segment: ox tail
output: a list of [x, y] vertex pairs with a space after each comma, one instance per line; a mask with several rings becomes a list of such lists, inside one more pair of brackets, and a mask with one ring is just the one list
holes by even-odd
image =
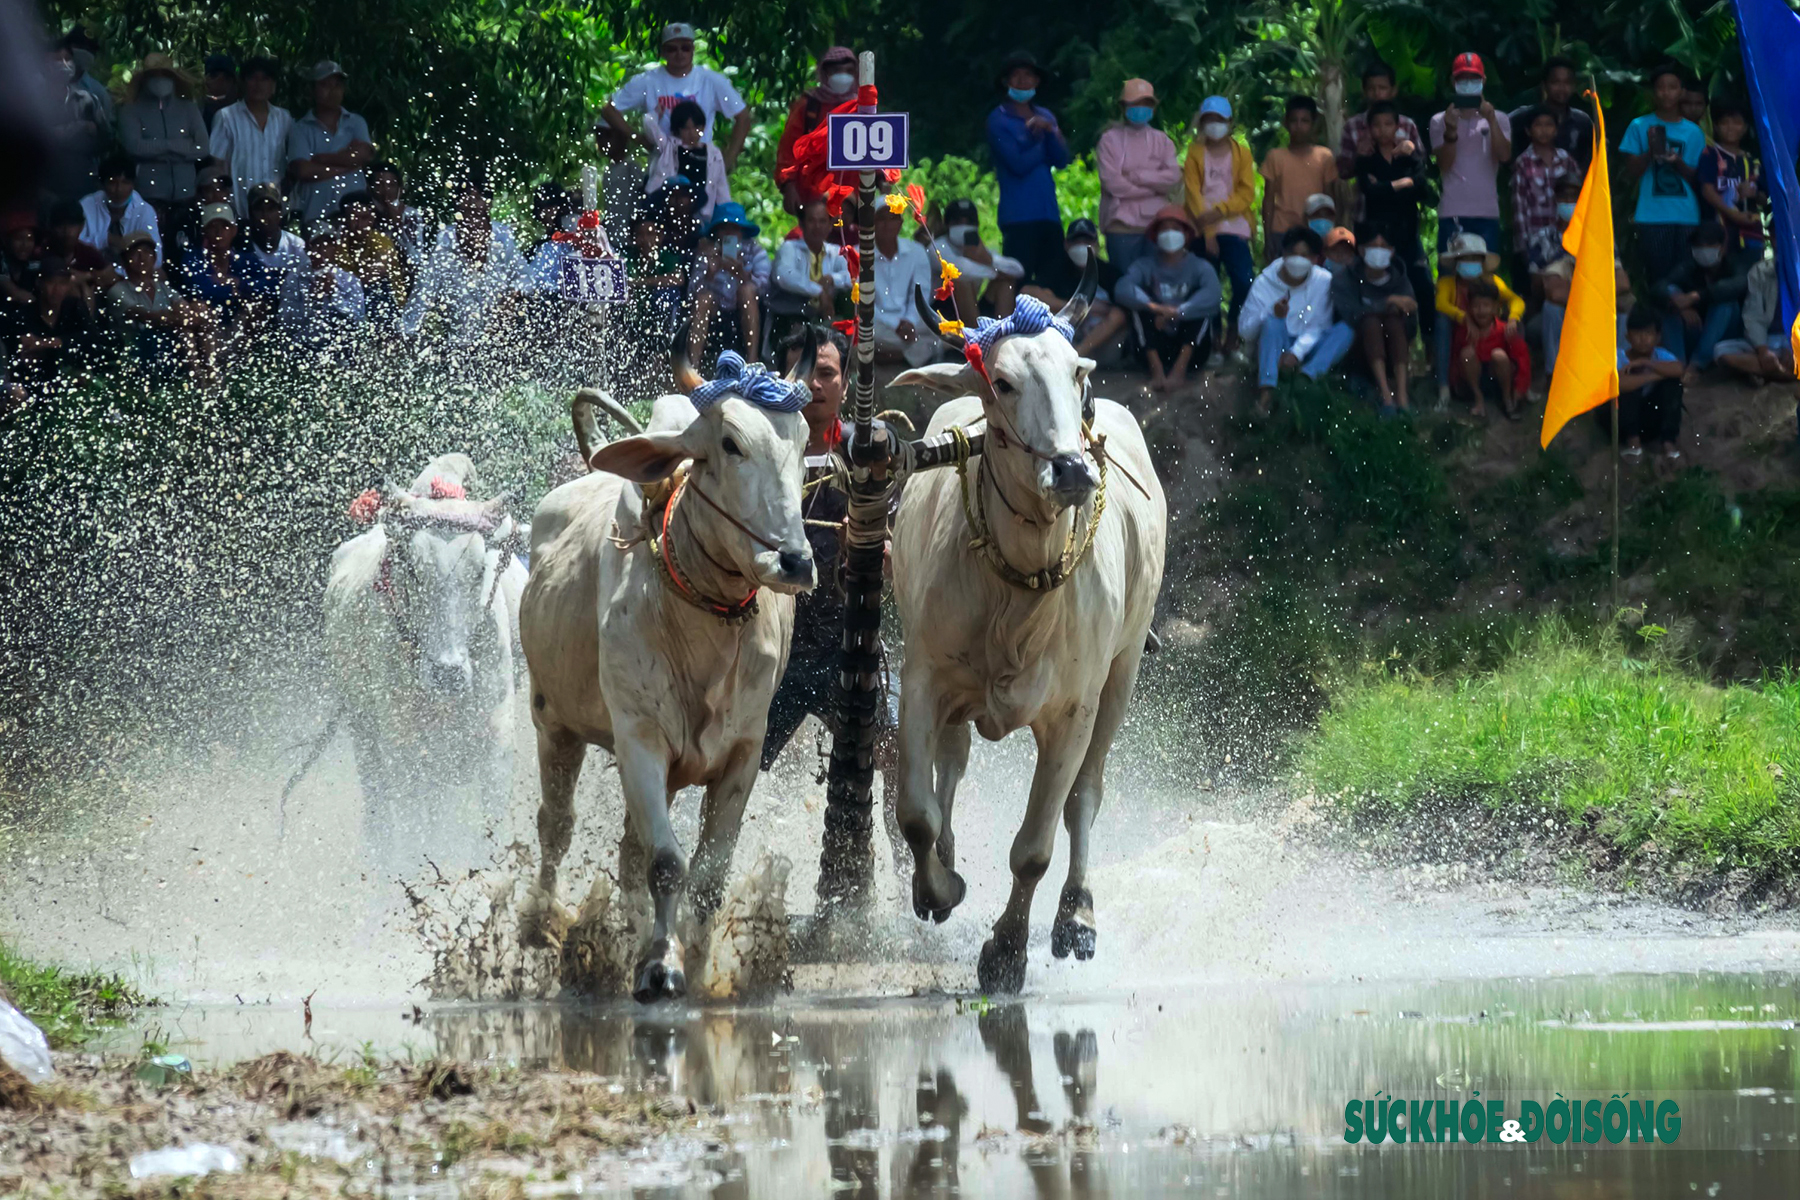
[[334, 736], [342, 713], [341, 708], [332, 712], [323, 730], [310, 746], [306, 757], [300, 766], [287, 781], [281, 792], [278, 809], [278, 840], [285, 839], [285, 813], [287, 801], [293, 790], [316, 763]]
[[594, 411], [597, 407], [635, 436], [644, 431], [641, 422], [607, 393], [595, 388], [581, 388], [576, 392], [572, 405], [572, 419], [584, 463], [591, 462], [593, 454], [606, 445], [606, 440], [600, 437]]

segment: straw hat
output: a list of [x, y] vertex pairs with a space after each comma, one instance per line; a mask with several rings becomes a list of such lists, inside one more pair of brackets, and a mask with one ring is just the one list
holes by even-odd
[[161, 52], [152, 52], [145, 55], [133, 72], [128, 86], [128, 101], [136, 99], [145, 81], [157, 74], [166, 74], [176, 80], [177, 93], [185, 98], [190, 95], [197, 82], [194, 76], [177, 66], [170, 56]]

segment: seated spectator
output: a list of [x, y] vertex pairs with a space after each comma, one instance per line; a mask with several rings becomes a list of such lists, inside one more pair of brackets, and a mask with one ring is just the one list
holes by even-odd
[[1188, 243], [1199, 233], [1183, 206], [1167, 205], [1156, 213], [1147, 227], [1153, 250], [1134, 261], [1118, 284], [1119, 301], [1137, 315], [1139, 341], [1143, 348], [1152, 391], [1168, 391], [1181, 387], [1194, 360], [1204, 365], [1210, 355], [1223, 292], [1212, 264], [1189, 251]]
[[96, 366], [101, 348], [100, 327], [88, 305], [77, 296], [67, 262], [54, 254], [43, 254], [31, 274], [32, 303], [5, 307], [8, 326], [0, 343], [14, 347], [12, 361], [4, 376], [14, 383], [28, 387], [46, 384], [66, 373], [84, 374]]
[[770, 284], [771, 259], [756, 238], [761, 228], [749, 219], [742, 205], [728, 200], [715, 208], [713, 218], [704, 229], [690, 279], [689, 292], [693, 306], [688, 350], [690, 361], [699, 363], [710, 338], [723, 337], [728, 345], [740, 337], [743, 355], [750, 360], [761, 359], [761, 305]]
[[[1619, 396], [1619, 435], [1622, 443], [1621, 458], [1630, 464], [1643, 461], [1646, 442], [1653, 451], [1660, 449], [1664, 463], [1672, 467], [1681, 459], [1678, 443], [1683, 396], [1683, 366], [1678, 358], [1660, 345], [1659, 320], [1647, 304], [1634, 310], [1627, 321], [1626, 344], [1618, 352]], [[1604, 405], [1595, 410], [1597, 419], [1610, 428], [1610, 415]]]
[[1438, 251], [1442, 254], [1452, 239], [1461, 234], [1477, 234], [1488, 246], [1499, 247], [1501, 238], [1498, 168], [1513, 158], [1513, 131], [1508, 118], [1484, 98], [1485, 67], [1477, 53], [1458, 54], [1450, 67], [1454, 97], [1442, 112], [1432, 115], [1428, 131], [1437, 160], [1441, 185], [1439, 208]]
[[1355, 234], [1351, 230], [1341, 226], [1332, 226], [1323, 236], [1325, 251], [1325, 266], [1334, 276], [1340, 274], [1358, 261], [1358, 247]]
[[[1542, 290], [1543, 306], [1539, 315], [1546, 381], [1554, 376], [1575, 261], [1560, 245], [1560, 234], [1572, 218], [1575, 203], [1571, 196], [1564, 205], [1560, 197], [1570, 195], [1566, 190], [1559, 197], [1556, 253], [1543, 268], [1534, 271], [1533, 286]], [[1614, 269], [1617, 314], [1617, 341], [1622, 346], [1625, 341], [1626, 316], [1634, 304], [1629, 278], [1621, 261], [1615, 256]], [[1571, 186], [1565, 180], [1563, 187], [1567, 189]]]
[[857, 62], [854, 52], [848, 47], [834, 46], [827, 49], [817, 62], [816, 71], [818, 85], [807, 89], [790, 105], [777, 146], [775, 164], [775, 177], [782, 191], [784, 208], [790, 213], [799, 216], [805, 203], [814, 198], [796, 176], [781, 184], [783, 174], [795, 165], [794, 146], [796, 141], [822, 124], [833, 109], [855, 99]]
[[1303, 210], [1307, 227], [1313, 230], [1323, 241], [1332, 229], [1338, 227], [1336, 202], [1331, 195], [1320, 192], [1308, 196], [1305, 201]]
[[123, 147], [135, 163], [135, 189], [156, 208], [165, 225], [180, 214], [173, 211], [196, 200], [198, 165], [210, 156], [206, 125], [200, 109], [192, 98], [193, 80], [177, 69], [167, 55], [156, 53], [146, 55], [130, 81], [125, 105], [120, 109], [120, 131]]
[[225, 165], [231, 181], [232, 203], [241, 216], [249, 217], [247, 192], [257, 184], [282, 184], [287, 170], [286, 144], [294, 121], [287, 110], [271, 102], [276, 89], [277, 67], [272, 59], [256, 56], [245, 63], [241, 79], [242, 97], [221, 109], [216, 116], [209, 116], [211, 155]]
[[1256, 164], [1248, 144], [1232, 135], [1232, 108], [1226, 97], [1214, 95], [1203, 100], [1198, 115], [1200, 136], [1189, 143], [1183, 170], [1184, 207], [1202, 232], [1200, 250], [1229, 281], [1230, 295], [1226, 329], [1219, 343], [1222, 354], [1235, 351], [1239, 314], [1248, 295], [1254, 273], [1250, 244], [1251, 231], [1250, 218], [1256, 203]]
[[199, 243], [189, 249], [184, 274], [190, 293], [209, 308], [224, 341], [245, 336], [255, 328], [261, 311], [278, 304], [278, 283], [252, 254], [237, 247], [237, 217], [229, 204], [219, 203], [206, 208], [200, 213], [201, 235]]
[[1534, 295], [1540, 292], [1540, 277], [1552, 266], [1569, 255], [1563, 244], [1564, 234], [1573, 218], [1579, 199], [1582, 183], [1579, 177], [1565, 175], [1556, 182], [1553, 194], [1554, 205], [1550, 224], [1537, 228], [1522, 245]]
[[235, 210], [229, 172], [219, 160], [208, 158], [198, 167], [197, 176], [196, 202], [199, 209], [217, 203], [232, 204]]
[[166, 277], [158, 258], [160, 246], [148, 231], [139, 230], [127, 235], [120, 259], [125, 278], [113, 282], [106, 295], [124, 322], [138, 364], [149, 371], [160, 371], [182, 361], [195, 379], [203, 379], [213, 354], [213, 326], [205, 307], [180, 295]]
[[628, 300], [624, 316], [631, 354], [641, 351], [660, 359], [669, 346], [686, 281], [686, 271], [679, 256], [662, 243], [662, 227], [654, 212], [646, 207], [638, 216], [632, 230], [632, 238], [624, 253], [628, 282]]
[[84, 217], [81, 241], [113, 259], [121, 254], [130, 235], [140, 231], [149, 232], [156, 247], [159, 267], [162, 261], [162, 237], [155, 210], [136, 192], [131, 162], [123, 156], [111, 156], [103, 163], [100, 170], [100, 189], [82, 198], [81, 205]]
[[287, 170], [296, 182], [290, 199], [305, 229], [310, 230], [311, 226], [336, 208], [344, 194], [368, 189], [364, 168], [375, 158], [375, 149], [364, 118], [343, 108], [346, 75], [336, 62], [322, 59], [307, 76], [312, 82], [313, 109], [290, 127], [286, 150]]
[[374, 200], [366, 191], [347, 194], [340, 205], [338, 227], [331, 261], [354, 275], [361, 285], [368, 319], [390, 328], [396, 320], [407, 296], [406, 267], [393, 242], [375, 228]]
[[1726, 253], [1753, 265], [1762, 259], [1765, 242], [1761, 215], [1768, 202], [1759, 161], [1743, 145], [1748, 129], [1749, 114], [1745, 106], [1732, 100], [1713, 105], [1713, 141], [1702, 154], [1697, 181], [1706, 213], [1726, 227]]
[[6, 214], [4, 272], [0, 274], [0, 296], [5, 302], [0, 308], [29, 305], [35, 302], [34, 286], [35, 274], [42, 251], [37, 228], [29, 209], [12, 211]]
[[1435, 292], [1436, 326], [1436, 363], [1440, 391], [1439, 408], [1447, 406], [1451, 393], [1450, 381], [1456, 331], [1467, 324], [1466, 300], [1469, 288], [1478, 282], [1487, 282], [1494, 285], [1505, 307], [1505, 322], [1509, 336], [1517, 334], [1525, 313], [1525, 304], [1495, 272], [1500, 264], [1499, 255], [1489, 251], [1486, 241], [1479, 234], [1463, 233], [1452, 238], [1440, 259], [1440, 273]]
[[300, 326], [300, 342], [308, 348], [333, 359], [343, 360], [353, 351], [355, 334], [365, 325], [368, 314], [363, 285], [355, 274], [339, 264], [345, 253], [336, 230], [326, 223], [306, 242], [309, 264], [303, 317]]
[[1509, 420], [1522, 420], [1522, 405], [1532, 373], [1529, 352], [1516, 321], [1501, 320], [1501, 293], [1493, 280], [1482, 278], [1467, 287], [1465, 318], [1455, 331], [1452, 350], [1455, 360], [1455, 379], [1459, 390], [1471, 401], [1471, 416], [1479, 418], [1485, 415], [1485, 394], [1490, 384], [1495, 391]]
[[1412, 340], [1417, 331], [1418, 301], [1405, 268], [1397, 259], [1397, 247], [1387, 231], [1378, 226], [1365, 225], [1357, 242], [1360, 248], [1359, 260], [1334, 275], [1331, 293], [1335, 319], [1350, 330], [1380, 396], [1380, 415], [1387, 417], [1410, 410], [1408, 383]]
[[816, 197], [802, 205], [798, 237], [790, 237], [779, 246], [774, 259], [768, 301], [771, 314], [771, 343], [781, 343], [795, 326], [809, 321], [832, 322], [841, 303], [847, 307], [853, 281], [841, 247], [828, 240], [833, 224], [824, 199]]
[[533, 190], [532, 215], [540, 234], [523, 253], [527, 263], [528, 292], [541, 297], [560, 297], [562, 264], [572, 249], [571, 242], [555, 240], [554, 235], [559, 232], [568, 233], [574, 231], [576, 203], [569, 190], [556, 183], [545, 182]]
[[1165, 204], [1183, 176], [1176, 158], [1174, 144], [1167, 134], [1153, 125], [1158, 101], [1150, 81], [1135, 77], [1124, 82], [1118, 101], [1121, 118], [1101, 132], [1096, 149], [1097, 169], [1101, 184], [1100, 224], [1105, 236], [1107, 256], [1122, 272], [1137, 258], [1150, 252], [1148, 223]]
[[1521, 129], [1529, 140], [1523, 151], [1515, 156], [1512, 163], [1513, 243], [1516, 259], [1523, 260], [1526, 276], [1531, 270], [1532, 245], [1547, 231], [1557, 229], [1556, 200], [1558, 186], [1565, 180], [1581, 180], [1581, 169], [1572, 154], [1554, 145], [1559, 130], [1555, 115], [1547, 108], [1527, 109]]
[[203, 66], [203, 85], [202, 113], [209, 130], [213, 128], [217, 114], [238, 101], [240, 94], [240, 83], [236, 61], [228, 54], [217, 53], [206, 56]]
[[1260, 169], [1266, 182], [1263, 204], [1264, 248], [1279, 246], [1287, 231], [1308, 221], [1306, 207], [1310, 198], [1334, 190], [1338, 180], [1335, 155], [1314, 141], [1319, 115], [1317, 103], [1309, 96], [1295, 95], [1287, 100], [1282, 123], [1288, 137], [1287, 145], [1270, 149]]
[[[1044, 284], [1024, 287], [1023, 292], [1040, 300], [1054, 311], [1059, 311], [1074, 297], [1088, 262], [1099, 256], [1099, 233], [1096, 224], [1086, 217], [1070, 222], [1065, 239], [1065, 261], [1054, 269], [1044, 271]], [[1103, 259], [1098, 262], [1098, 285], [1095, 298], [1081, 324], [1075, 331], [1077, 353], [1090, 358], [1112, 342], [1127, 325], [1131, 313], [1118, 299], [1122, 272], [1110, 262]]]
[[877, 204], [875, 224], [875, 342], [878, 361], [891, 362], [902, 358], [909, 366], [918, 367], [935, 360], [940, 343], [936, 331], [919, 330], [914, 297], [915, 287], [930, 297], [934, 289], [934, 270], [926, 251], [917, 242], [899, 237], [905, 214], [892, 211], [886, 204]]
[[68, 263], [75, 295], [94, 312], [96, 297], [104, 292], [118, 277], [113, 260], [82, 240], [85, 223], [84, 209], [77, 201], [56, 201], [50, 208], [45, 248]]
[[1331, 296], [1332, 273], [1321, 265], [1324, 244], [1315, 232], [1303, 226], [1290, 227], [1280, 242], [1281, 255], [1264, 269], [1253, 284], [1239, 325], [1245, 342], [1257, 343], [1259, 396], [1254, 411], [1259, 418], [1270, 415], [1275, 397], [1275, 386], [1281, 374], [1297, 371], [1316, 381], [1334, 366], [1350, 348], [1352, 337], [1347, 327], [1335, 325]]
[[664, 135], [658, 115], [646, 116], [643, 124], [644, 134], [652, 149], [646, 187], [647, 193], [655, 193], [676, 176], [684, 177], [701, 192], [703, 198], [698, 214], [702, 222], [710, 221], [718, 205], [731, 200], [728, 175], [722, 152], [704, 137], [707, 124], [706, 113], [696, 101], [684, 100], [676, 104], [668, 119], [670, 133]]
[[1743, 261], [1725, 254], [1725, 230], [1718, 224], [1708, 223], [1697, 226], [1690, 236], [1690, 253], [1670, 274], [1652, 282], [1652, 295], [1665, 306], [1661, 341], [1664, 348], [1689, 366], [1684, 383], [1692, 386], [1700, 372], [1712, 366], [1717, 343], [1741, 334], [1741, 308], [1747, 287], [1747, 269]]
[[[955, 281], [956, 311], [971, 321], [982, 314], [1003, 318], [1010, 314], [1025, 271], [1023, 264], [986, 246], [980, 236], [979, 210], [972, 199], [962, 198], [951, 201], [943, 212], [943, 235], [932, 242], [940, 260], [955, 267], [959, 277]], [[1057, 265], [1046, 262], [1044, 273], [1056, 273]]]
[[516, 300], [526, 287], [526, 267], [510, 225], [494, 220], [484, 167], [474, 164], [459, 187], [455, 220], [441, 231], [423, 261], [407, 299], [400, 328], [408, 338], [419, 334], [432, 314], [441, 319], [445, 341], [461, 348], [476, 346], [499, 334], [516, 316]]
[[1758, 261], [1748, 272], [1743, 310], [1743, 338], [1720, 341], [1715, 347], [1716, 361], [1748, 378], [1758, 388], [1766, 382], [1790, 383], [1796, 374], [1791, 339], [1780, 320], [1779, 285], [1774, 258], [1767, 257]]
[[1392, 241], [1401, 269], [1406, 271], [1415, 299], [1426, 305], [1423, 321], [1428, 328], [1435, 325], [1432, 272], [1420, 236], [1420, 211], [1434, 207], [1438, 192], [1428, 178], [1421, 147], [1404, 135], [1407, 123], [1390, 98], [1373, 102], [1368, 112], [1368, 127], [1372, 145], [1371, 153], [1357, 157], [1355, 168], [1356, 187], [1362, 203], [1366, 223], [1383, 229]]
[[1399, 155], [1408, 156], [1420, 153], [1423, 145], [1417, 126], [1411, 118], [1399, 113], [1397, 106], [1398, 87], [1394, 69], [1387, 63], [1377, 60], [1364, 69], [1361, 80], [1363, 111], [1351, 115], [1344, 121], [1337, 158], [1339, 176], [1346, 180], [1357, 175], [1357, 159], [1375, 152], [1376, 142], [1372, 127], [1374, 105], [1386, 105], [1396, 116], [1398, 135], [1395, 139]]
[[244, 247], [274, 282], [277, 298], [277, 321], [289, 336], [297, 335], [304, 321], [307, 283], [310, 270], [306, 242], [297, 234], [283, 228], [285, 201], [275, 183], [258, 183], [245, 194], [248, 214], [242, 240]]
[[364, 172], [368, 182], [368, 191], [374, 202], [376, 217], [376, 229], [389, 238], [415, 270], [432, 241], [424, 215], [403, 200], [403, 177], [399, 168], [391, 162], [378, 161], [370, 164]]

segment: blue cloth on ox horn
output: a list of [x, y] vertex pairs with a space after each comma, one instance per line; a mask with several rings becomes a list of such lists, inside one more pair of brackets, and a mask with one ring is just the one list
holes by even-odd
[[729, 395], [736, 395], [757, 406], [779, 412], [799, 412], [810, 400], [810, 392], [805, 382], [791, 382], [772, 374], [762, 363], [748, 364], [736, 351], [726, 350], [719, 355], [715, 378], [696, 387], [689, 397], [697, 410], [704, 410]]
[[1012, 335], [1033, 335], [1053, 328], [1071, 342], [1075, 340], [1072, 326], [1051, 311], [1045, 303], [1032, 296], [1020, 294], [1016, 299], [1014, 311], [1008, 316], [998, 320], [983, 315], [974, 330], [965, 330], [965, 341], [979, 346], [984, 356], [998, 339]]

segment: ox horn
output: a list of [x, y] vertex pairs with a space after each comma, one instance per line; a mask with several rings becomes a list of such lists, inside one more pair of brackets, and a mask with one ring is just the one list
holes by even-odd
[[691, 326], [684, 322], [676, 333], [674, 342], [671, 348], [671, 361], [674, 383], [678, 391], [684, 395], [691, 395], [704, 381], [691, 365], [688, 358], [686, 349]]
[[945, 333], [942, 328], [945, 321], [930, 304], [922, 287], [915, 283], [914, 290], [915, 307], [930, 332], [953, 349], [961, 351], [964, 347], [966, 339], [959, 333]]
[[813, 322], [805, 322], [804, 339], [799, 356], [783, 378], [790, 383], [809, 383], [814, 370], [819, 343], [818, 328]]
[[1073, 328], [1078, 329], [1085, 318], [1096, 296], [1098, 287], [1098, 246], [1090, 249], [1079, 284], [1074, 294], [1057, 314], [1058, 319], [1066, 321]]

